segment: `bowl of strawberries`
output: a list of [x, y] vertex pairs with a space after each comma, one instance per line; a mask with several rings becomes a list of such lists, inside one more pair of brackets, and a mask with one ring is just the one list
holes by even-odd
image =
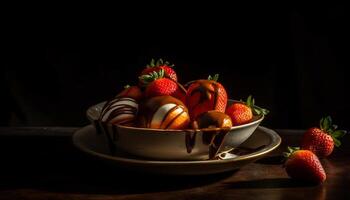
[[87, 111], [87, 117], [95, 126], [97, 134], [104, 134], [112, 153], [116, 151], [121, 151], [136, 156], [158, 160], [205, 160], [217, 158], [218, 154], [236, 148], [251, 136], [264, 118], [268, 111], [255, 105], [254, 100], [250, 95], [245, 102], [229, 99], [226, 90], [222, 84], [218, 82], [218, 75], [210, 76], [206, 79], [195, 80], [183, 85], [178, 82], [176, 73], [169, 63], [160, 59], [156, 61], [152, 60], [142, 71], [138, 78], [138, 84], [127, 87], [113, 98], [90, 107]]

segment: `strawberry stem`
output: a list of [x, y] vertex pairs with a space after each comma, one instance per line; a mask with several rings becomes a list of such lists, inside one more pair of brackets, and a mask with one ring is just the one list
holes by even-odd
[[300, 150], [300, 147], [292, 147], [288, 146], [287, 148], [287, 152], [283, 152], [283, 156], [286, 158], [288, 158], [296, 151]]
[[140, 76], [139, 79], [140, 80], [147, 85], [148, 84], [154, 81], [155, 80], [162, 78], [164, 78], [164, 71], [165, 70], [161, 69], [157, 72], [158, 71], [154, 71], [148, 74]]
[[212, 77], [211, 75], [208, 76], [208, 80], [212, 80], [216, 82], [218, 81], [219, 75], [220, 74], [216, 74]]
[[151, 59], [150, 65], [149, 63], [146, 67], [149, 68], [163, 66], [165, 65], [169, 67], [173, 67], [174, 65], [167, 61], [164, 61], [164, 60], [160, 58], [159, 60], [158, 58], [157, 62], [155, 59]]
[[321, 130], [322, 130], [331, 136], [333, 140], [336, 147], [338, 147], [341, 145], [341, 141], [339, 139], [343, 137], [347, 132], [344, 130], [335, 130], [339, 127], [337, 125], [333, 124], [332, 119], [330, 116], [326, 116], [320, 120], [320, 126]]
[[130, 84], [129, 86], [128, 84], [124, 86], [124, 89], [130, 88]]
[[269, 110], [265, 109], [255, 105], [255, 99], [251, 96], [253, 95], [249, 95], [245, 103], [248, 106], [252, 109], [254, 115], [267, 115], [269, 112]]

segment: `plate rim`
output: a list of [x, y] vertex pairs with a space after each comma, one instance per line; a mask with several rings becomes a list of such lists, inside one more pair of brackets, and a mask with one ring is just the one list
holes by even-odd
[[228, 159], [220, 160], [202, 160], [186, 161], [178, 160], [180, 161], [168, 160], [146, 160], [113, 156], [106, 154], [97, 152], [85, 147], [78, 139], [79, 135], [83, 134], [85, 129], [94, 129], [93, 125], [87, 125], [75, 131], [73, 135], [72, 134], [72, 139], [74, 146], [83, 152], [101, 159], [112, 160], [118, 162], [126, 163], [130, 164], [155, 165], [198, 165], [204, 164], [208, 165], [222, 163], [220, 164], [227, 163], [238, 161], [242, 161], [247, 160], [253, 158], [257, 158], [270, 152], [276, 149], [281, 144], [282, 140], [276, 131], [270, 129], [263, 126], [258, 126], [257, 130], [260, 129], [269, 135], [272, 139], [271, 143], [262, 149], [258, 151], [249, 154]]

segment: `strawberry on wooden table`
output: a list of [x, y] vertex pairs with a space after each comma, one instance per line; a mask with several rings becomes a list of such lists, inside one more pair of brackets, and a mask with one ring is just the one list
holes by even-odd
[[226, 108], [227, 102], [227, 94], [225, 88], [218, 82], [217, 82], [219, 74], [217, 74], [213, 77], [209, 76], [207, 80], [197, 80], [191, 83], [188, 88], [187, 93], [186, 100], [186, 104], [189, 110], [190, 114], [192, 120], [195, 120], [197, 116], [201, 114], [210, 110], [216, 110], [224, 113]]
[[315, 183], [321, 183], [325, 181], [326, 179], [326, 174], [324, 169], [321, 163], [316, 155], [312, 152], [308, 150], [300, 150], [300, 148], [296, 147], [292, 148], [288, 146], [288, 152], [284, 153], [284, 154], [287, 159], [284, 165], [285, 168], [288, 175], [292, 178], [298, 180], [310, 182]]
[[337, 129], [337, 125], [332, 124], [332, 120], [330, 116], [321, 119], [320, 122], [320, 128], [316, 127], [311, 128], [306, 131], [303, 136], [301, 143], [301, 148], [304, 149], [309, 150], [315, 153], [319, 158], [323, 158], [328, 156], [333, 152], [334, 146], [339, 147], [341, 144], [339, 138], [343, 137], [346, 133], [346, 131], [342, 130], [335, 130]]
[[251, 95], [247, 98], [246, 102], [242, 102], [234, 103], [227, 108], [226, 110], [226, 114], [230, 116], [233, 124], [234, 126], [243, 124], [247, 123], [251, 121], [253, 117], [253, 115], [266, 115], [270, 112], [267, 109], [261, 108], [255, 105], [255, 102], [254, 97], [253, 99]]
[[[140, 76], [147, 75], [153, 72], [157, 72], [162, 69], [163, 71], [164, 69], [164, 77], [174, 80], [176, 83], [177, 81], [177, 75], [174, 69], [172, 68], [174, 65], [169, 63], [168, 61], [163, 61], [163, 59], [160, 59], [156, 61], [153, 58], [151, 61], [141, 73]], [[143, 86], [147, 85], [147, 82], [144, 82], [141, 78], [140, 83], [140, 85]]]

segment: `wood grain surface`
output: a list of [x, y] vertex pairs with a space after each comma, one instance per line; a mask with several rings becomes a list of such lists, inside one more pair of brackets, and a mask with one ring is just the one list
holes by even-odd
[[277, 130], [283, 141], [281, 147], [266, 157], [237, 171], [228, 173], [205, 176], [161, 176], [149, 174], [142, 174], [109, 166], [91, 158], [80, 152], [72, 145], [71, 136], [77, 128], [51, 127], [25, 127], [21, 128], [0, 128], [0, 200], [7, 199], [55, 199], [59, 200], [122, 199], [189, 199], [193, 200], [200, 199], [284, 199], [318, 199], [350, 199], [349, 187], [350, 177], [350, 136], [343, 137], [343, 146], [335, 151], [328, 159], [321, 160], [327, 173], [327, 181], [320, 185], [313, 185], [294, 181], [288, 178], [281, 164], [282, 160], [281, 153], [287, 145], [297, 145], [303, 131], [298, 130]]

